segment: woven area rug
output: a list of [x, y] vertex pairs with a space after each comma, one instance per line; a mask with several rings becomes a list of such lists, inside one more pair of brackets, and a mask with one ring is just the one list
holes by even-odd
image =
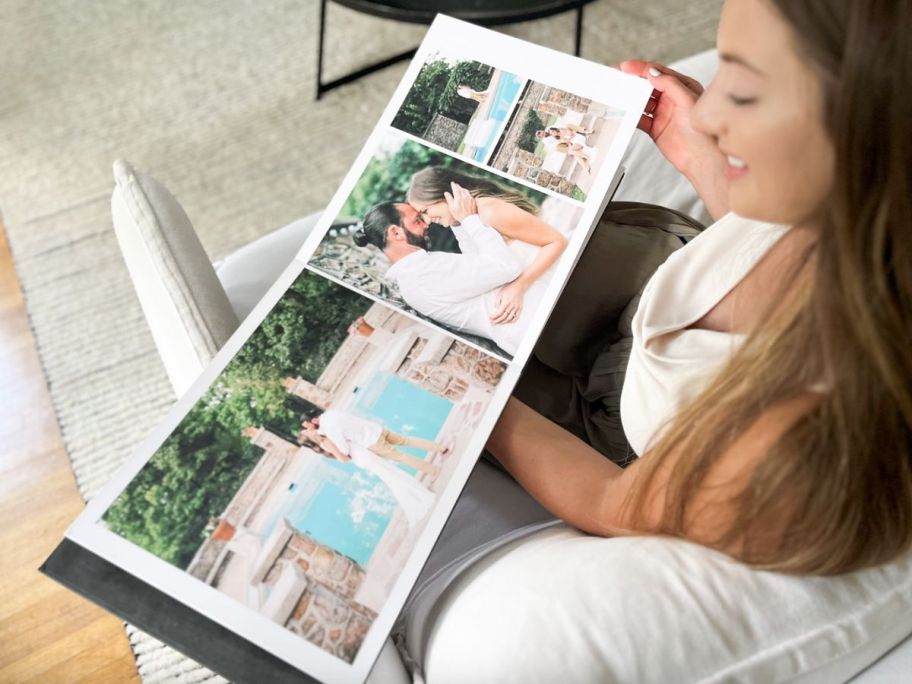
[[[213, 259], [326, 204], [358, 152], [405, 69], [404, 64], [387, 69], [314, 101], [318, 3], [314, 0], [164, 2], [52, 0], [5, 0], [0, 5], [0, 161], [0, 206], [58, 418], [83, 498], [90, 498], [160, 418], [174, 399], [119, 253], [110, 220], [111, 161], [122, 157], [161, 180], [181, 200]], [[586, 8], [582, 56], [610, 64], [631, 56], [671, 61], [712, 46], [722, 0], [599, 0]], [[425, 28], [363, 16], [333, 5], [328, 16], [326, 75], [330, 78], [419, 43]], [[145, 682], [217, 681], [218, 677], [134, 629], [127, 628]], [[511, 34], [567, 52], [573, 48], [574, 14], [505, 28]]]

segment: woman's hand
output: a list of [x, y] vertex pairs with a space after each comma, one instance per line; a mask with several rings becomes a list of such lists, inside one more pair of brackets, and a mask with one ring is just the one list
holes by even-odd
[[477, 203], [474, 197], [464, 188], [454, 182], [451, 182], [452, 194], [445, 191], [444, 196], [451, 214], [455, 220], [461, 223], [468, 217], [478, 213]]
[[704, 89], [698, 81], [662, 65], [641, 60], [627, 60], [618, 65], [623, 72], [647, 79], [654, 88], [654, 92], [638, 125], [640, 129], [649, 134], [665, 158], [694, 185], [713, 217], [717, 218], [728, 212], [728, 183], [724, 173], [725, 159], [712, 137], [693, 128], [690, 122], [690, 113]]
[[495, 310], [490, 316], [492, 323], [497, 324], [511, 323], [518, 319], [522, 311], [524, 294], [526, 290], [526, 286], [518, 278], [502, 288], [498, 293], [495, 303]]
[[659, 64], [638, 60], [628, 60], [620, 63], [620, 69], [626, 73], [647, 79], [654, 88], [654, 92], [637, 127], [650, 135], [662, 153], [676, 169], [685, 174], [692, 155], [704, 153], [710, 148], [716, 149], [714, 141], [708, 136], [694, 130], [690, 124], [690, 111], [703, 92], [703, 86], [695, 80]]

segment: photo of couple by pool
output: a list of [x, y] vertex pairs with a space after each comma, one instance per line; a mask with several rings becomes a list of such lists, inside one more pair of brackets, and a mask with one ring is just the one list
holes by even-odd
[[439, 497], [461, 459], [478, 456], [465, 450], [506, 368], [506, 363], [444, 333], [305, 268], [214, 381], [106, 511], [99, 524], [218, 591], [238, 609], [253, 611], [350, 664], [389, 596]]
[[538, 191], [390, 132], [381, 142], [343, 206], [335, 224], [346, 218], [350, 225], [329, 230], [315, 250], [309, 265], [392, 305], [425, 318], [468, 341], [510, 360], [526, 338], [551, 278], [583, 211], [573, 203]]
[[436, 53], [426, 59], [392, 122], [393, 127], [478, 162], [486, 161], [499, 134], [507, 120], [525, 80], [513, 74], [473, 60], [461, 60]]
[[580, 201], [585, 201], [624, 117], [624, 111], [535, 81], [527, 81], [524, 86], [506, 129], [498, 140], [488, 161], [489, 166], [510, 175]]

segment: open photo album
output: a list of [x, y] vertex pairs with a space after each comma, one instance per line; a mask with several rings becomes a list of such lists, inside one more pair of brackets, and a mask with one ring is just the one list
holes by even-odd
[[[297, 257], [203, 373], [73, 524], [45, 572], [236, 682], [258, 678], [234, 664], [245, 656], [237, 644], [250, 644], [263, 662], [280, 662], [304, 681], [362, 682], [367, 678], [619, 177], [620, 162], [652, 91], [649, 83], [606, 67], [439, 15], [354, 164]], [[74, 550], [84, 551], [114, 574], [92, 583]], [[172, 602], [167, 617], [153, 615], [164, 600]], [[156, 600], [131, 608], [147, 590]], [[213, 658], [221, 642], [225, 657]]]

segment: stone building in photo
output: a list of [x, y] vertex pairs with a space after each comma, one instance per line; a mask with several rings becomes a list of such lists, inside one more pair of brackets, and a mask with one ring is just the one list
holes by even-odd
[[280, 520], [266, 537], [258, 531], [279, 503], [289, 480], [299, 471], [302, 459], [311, 458], [310, 452], [264, 429], [251, 427], [244, 432], [251, 442], [265, 450], [261, 460], [221, 515], [213, 532], [200, 548], [188, 567], [187, 572], [325, 650], [348, 662], [352, 661], [378, 612], [354, 599], [365, 578], [365, 569], [352, 559], [298, 531], [286, 520]]
[[[263, 455], [222, 513], [187, 568], [188, 573], [345, 661], [351, 662], [388, 596], [423, 526], [409, 524], [401, 510], [395, 509], [365, 566], [313, 538], [280, 516], [289, 493], [320, 481], [299, 477], [323, 457], [260, 426], [249, 426], [243, 433]], [[289, 377], [283, 383], [288, 391], [320, 407], [341, 406], [377, 373], [395, 375], [454, 404], [436, 439], [455, 446], [454, 452], [479, 421], [507, 365], [429, 326], [421, 325], [383, 305], [375, 303], [356, 324], [358, 331], [344, 340], [316, 383]], [[422, 484], [435, 493], [441, 491], [455, 466], [456, 458], [443, 463], [435, 480], [423, 475]], [[350, 478], [344, 470], [331, 477]]]
[[350, 396], [363, 379], [360, 374], [370, 366], [379, 371], [396, 375], [438, 396], [453, 401], [461, 401], [470, 387], [489, 393], [493, 391], [506, 369], [504, 363], [435, 328], [419, 324], [381, 304], [374, 304], [363, 317], [366, 326], [343, 342], [320, 377], [312, 383], [300, 378], [286, 378], [282, 383], [289, 392], [321, 408], [327, 408], [341, 397]]

